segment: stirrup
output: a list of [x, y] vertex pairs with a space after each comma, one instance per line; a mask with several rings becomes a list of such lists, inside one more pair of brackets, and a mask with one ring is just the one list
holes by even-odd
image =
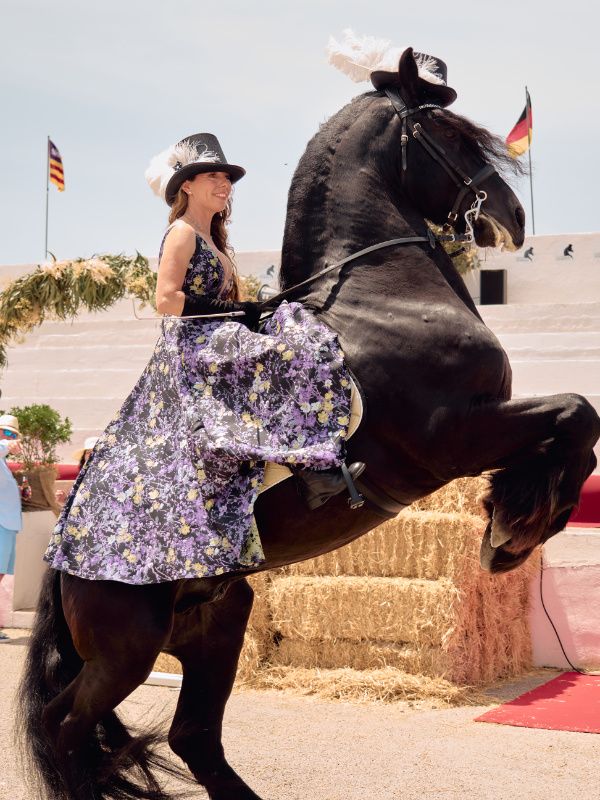
[[[350, 495], [347, 502], [351, 509], [357, 509], [363, 506], [365, 501], [363, 495], [358, 492], [354, 483], [353, 477], [345, 462], [341, 466], [342, 474], [346, 483], [347, 488]], [[363, 463], [362, 468], [356, 470], [354, 478], [357, 478], [364, 470], [365, 466]]]

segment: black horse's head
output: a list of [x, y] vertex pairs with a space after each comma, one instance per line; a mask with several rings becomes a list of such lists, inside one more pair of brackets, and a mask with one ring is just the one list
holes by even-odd
[[[521, 164], [510, 156], [503, 140], [470, 121], [436, 105], [435, 84], [430, 87], [418, 77], [418, 67], [411, 47], [401, 55], [397, 74], [390, 73], [388, 86], [379, 81], [379, 89], [395, 92], [408, 110], [402, 131], [406, 134], [404, 157], [400, 140], [398, 144], [398, 168], [405, 194], [424, 217], [438, 224], [450, 223], [456, 232], [464, 234], [466, 226], [465, 216], [477, 198], [478, 190], [483, 200], [479, 216], [473, 224], [475, 240], [479, 246], [503, 246], [511, 250], [519, 249], [524, 240], [525, 213], [515, 194], [501, 176], [502, 172], [522, 173]], [[473, 180], [473, 187], [467, 188], [465, 178]], [[494, 166], [494, 171], [484, 169], [488, 165]]]

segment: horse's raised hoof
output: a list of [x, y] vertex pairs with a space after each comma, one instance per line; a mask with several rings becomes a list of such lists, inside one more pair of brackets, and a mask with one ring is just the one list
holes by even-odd
[[490, 521], [487, 526], [481, 542], [480, 555], [480, 564], [483, 569], [493, 574], [505, 573], [514, 569], [521, 565], [529, 556], [534, 548], [528, 548], [516, 554], [507, 551], [501, 546], [494, 547], [491, 540], [492, 532], [492, 522]]

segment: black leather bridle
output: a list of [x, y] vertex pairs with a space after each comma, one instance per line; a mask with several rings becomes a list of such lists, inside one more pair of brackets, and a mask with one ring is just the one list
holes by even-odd
[[465, 214], [468, 232], [465, 236], [455, 236], [453, 241], [472, 241], [472, 222], [476, 220], [479, 214], [482, 203], [487, 199], [487, 193], [479, 188], [478, 184], [496, 173], [496, 169], [490, 164], [484, 165], [472, 178], [464, 173], [454, 162], [443, 148], [423, 128], [419, 122], [414, 122], [411, 118], [414, 114], [427, 109], [443, 109], [440, 105], [432, 103], [423, 104], [413, 108], [409, 108], [396, 89], [387, 87], [384, 91], [402, 122], [401, 138], [402, 160], [402, 173], [407, 171], [407, 150], [409, 139], [408, 130], [413, 137], [425, 150], [446, 172], [458, 188], [458, 193], [452, 208], [448, 214], [448, 222], [452, 224], [456, 222], [460, 207], [466, 195], [471, 191], [475, 194], [475, 201], [472, 207]]
[[415, 114], [428, 108], [443, 109], [440, 105], [431, 103], [423, 104], [413, 108], [408, 107], [396, 89], [387, 87], [384, 91], [402, 122], [401, 142], [402, 156], [402, 173], [407, 171], [407, 149], [409, 138], [408, 129], [413, 137], [440, 166], [446, 171], [458, 188], [457, 196], [447, 219], [450, 224], [456, 222], [461, 204], [468, 193], [473, 192], [475, 196], [474, 202], [465, 213], [466, 234], [444, 233], [436, 236], [429, 228], [427, 237], [420, 236], [406, 237], [384, 241], [358, 251], [312, 275], [303, 281], [288, 288], [263, 303], [265, 309], [276, 305], [287, 296], [324, 275], [368, 253], [391, 246], [427, 242], [435, 249], [436, 242], [473, 242], [474, 238], [473, 224], [479, 216], [482, 204], [487, 198], [487, 193], [477, 185], [497, 172], [491, 164], [485, 164], [472, 178], [464, 173], [454, 162], [442, 147], [422, 128], [421, 124], [410, 119]]

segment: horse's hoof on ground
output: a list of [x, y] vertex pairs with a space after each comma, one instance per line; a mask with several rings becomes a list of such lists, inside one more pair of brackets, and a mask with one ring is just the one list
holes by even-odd
[[209, 779], [200, 780], [207, 790], [210, 800], [262, 800], [242, 779], [229, 764], [227, 764], [211, 775]]

